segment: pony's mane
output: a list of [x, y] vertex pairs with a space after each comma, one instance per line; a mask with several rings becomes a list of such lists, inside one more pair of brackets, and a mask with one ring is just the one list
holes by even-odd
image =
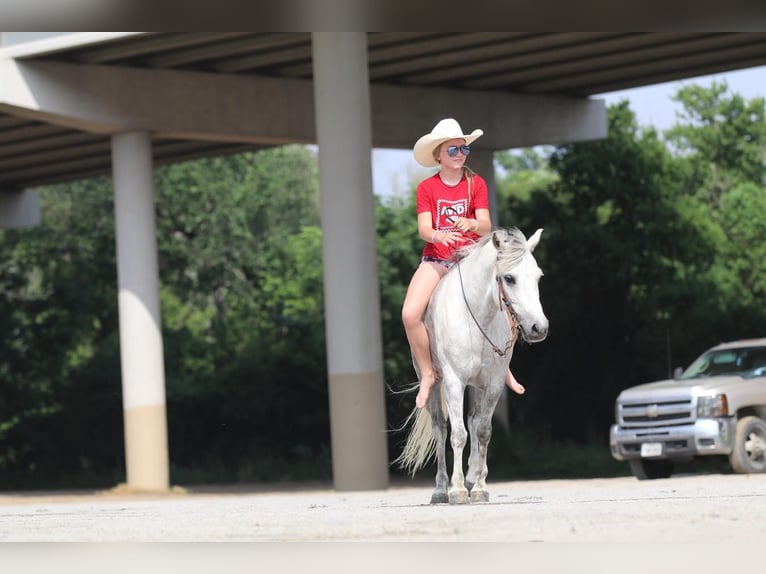
[[499, 232], [504, 233], [504, 237], [501, 240], [502, 245], [498, 252], [498, 256], [497, 260], [498, 264], [504, 268], [510, 268], [518, 264], [528, 250], [524, 234], [517, 228], [496, 230], [475, 242], [462, 247], [455, 251], [453, 258], [458, 261], [467, 257], [491, 241], [493, 234]]

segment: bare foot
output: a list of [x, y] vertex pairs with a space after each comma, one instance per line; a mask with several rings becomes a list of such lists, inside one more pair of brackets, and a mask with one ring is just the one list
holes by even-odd
[[518, 382], [509, 370], [506, 376], [506, 383], [508, 387], [516, 393], [521, 395], [525, 393], [525, 387]]
[[513, 379], [510, 385], [509, 385], [511, 390], [520, 395], [525, 393], [525, 387], [519, 383], [514, 379]]
[[436, 378], [434, 374], [422, 377], [420, 383], [419, 391], [415, 401], [416, 403], [416, 407], [420, 409], [424, 408], [427, 403], [430, 393], [431, 387], [436, 383]]

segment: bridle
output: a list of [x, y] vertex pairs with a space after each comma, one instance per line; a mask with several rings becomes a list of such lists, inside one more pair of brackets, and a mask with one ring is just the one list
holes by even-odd
[[[502, 349], [495, 344], [489, 337], [476, 318], [468, 302], [465, 292], [461, 269], [459, 260], [456, 264], [458, 271], [462, 295], [467, 308], [474, 322], [484, 338], [489, 344], [498, 356], [503, 357], [512, 349], [518, 337], [519, 329], [518, 317], [510, 302], [503, 291], [500, 276], [496, 275], [498, 290], [499, 311], [505, 310], [508, 315], [511, 332], [511, 337]], [[468, 189], [468, 207], [471, 203], [471, 194], [473, 177], [470, 173], [466, 173]], [[453, 207], [448, 207], [447, 209], [457, 214]]]
[[498, 290], [498, 296], [499, 310], [504, 311], [508, 314], [509, 322], [511, 329], [511, 337], [506, 343], [504, 348], [498, 347], [489, 337], [476, 318], [466, 297], [460, 265], [458, 261], [456, 264], [460, 281], [462, 295], [467, 308], [474, 322], [484, 338], [489, 344], [498, 356], [503, 357], [512, 349], [518, 337], [519, 328], [518, 317], [510, 302], [503, 291], [500, 276], [496, 275]]

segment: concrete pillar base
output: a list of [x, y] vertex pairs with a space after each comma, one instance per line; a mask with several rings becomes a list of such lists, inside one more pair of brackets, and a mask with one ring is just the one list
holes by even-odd
[[125, 409], [124, 414], [125, 442], [126, 453], [127, 487], [130, 491], [139, 492], [166, 492], [169, 488], [169, 482], [166, 410], [165, 405], [155, 405]]
[[329, 386], [334, 485], [337, 490], [363, 490], [386, 489], [389, 484], [389, 471], [386, 458], [386, 425], [384, 410], [379, 407], [385, 399], [383, 391], [384, 387], [381, 372], [362, 374], [330, 375]]

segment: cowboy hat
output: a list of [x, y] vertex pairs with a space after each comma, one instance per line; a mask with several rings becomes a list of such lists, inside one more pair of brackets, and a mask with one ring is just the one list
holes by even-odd
[[439, 145], [446, 141], [453, 139], [464, 139], [467, 145], [469, 145], [483, 134], [482, 129], [476, 129], [470, 134], [463, 134], [460, 126], [456, 120], [451, 118], [447, 118], [439, 121], [429, 134], [422, 136], [415, 144], [413, 150], [414, 156], [417, 162], [425, 167], [432, 167], [438, 165], [433, 156], [433, 150]]

